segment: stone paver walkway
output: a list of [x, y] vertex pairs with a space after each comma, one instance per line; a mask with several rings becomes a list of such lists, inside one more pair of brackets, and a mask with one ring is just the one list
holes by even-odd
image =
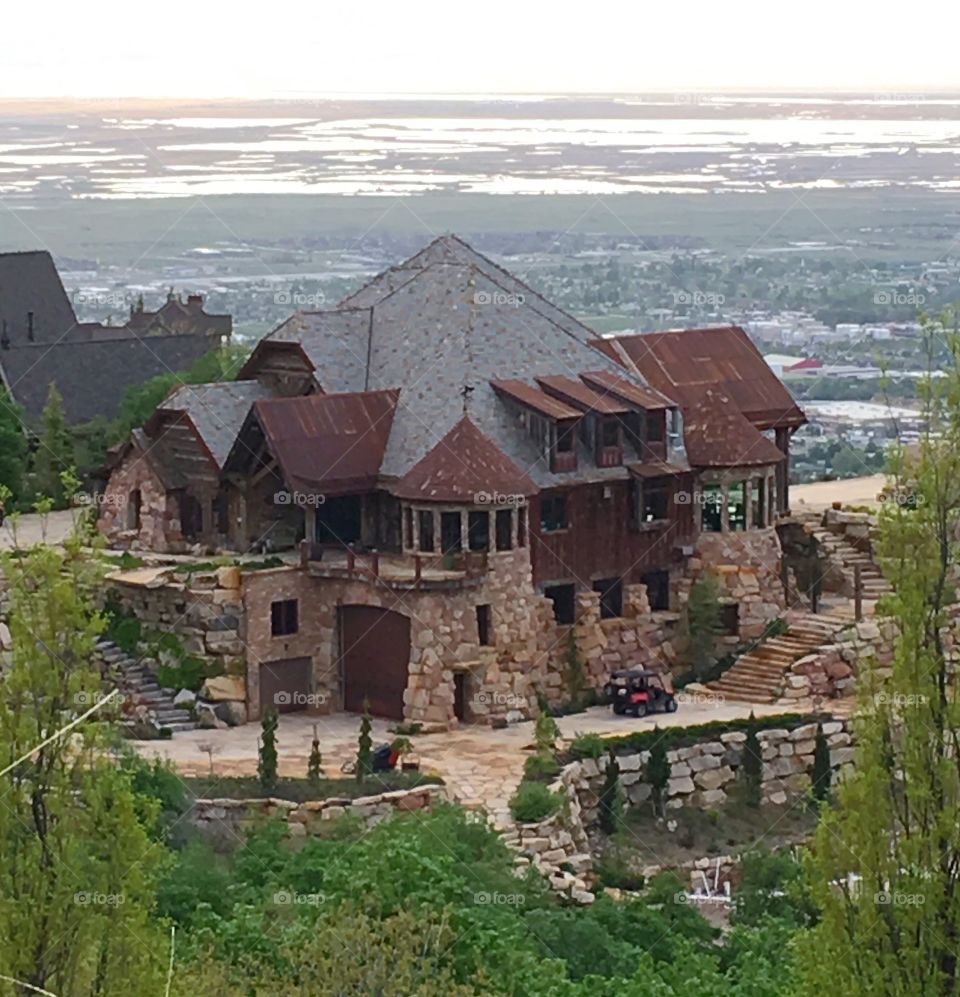
[[[509, 823], [508, 802], [522, 776], [524, 762], [533, 749], [533, 722], [524, 722], [499, 731], [485, 726], [466, 726], [444, 733], [417, 735], [411, 739], [423, 770], [441, 774], [453, 798], [467, 807], [485, 809], [499, 825]], [[225, 730], [197, 730], [178, 733], [170, 740], [137, 743], [141, 755], [168, 758], [182, 775], [206, 776], [212, 768], [215, 775], [255, 775], [260, 724], [253, 723]], [[315, 724], [326, 777], [341, 777], [341, 765], [355, 757], [360, 719], [356, 715], [341, 713], [323, 717], [294, 714], [282, 715], [278, 731], [279, 771], [284, 776], [305, 776], [313, 733]], [[615, 716], [609, 708], [598, 707], [557, 720], [564, 739], [583, 732], [617, 736], [635, 730], [682, 726], [747, 717], [752, 709], [757, 717], [784, 712], [783, 707], [719, 702], [707, 699], [683, 704], [676, 713], [637, 718]], [[374, 744], [391, 740], [390, 722], [374, 719], [372, 733]], [[796, 707], [800, 711], [810, 710], [809, 705]]]

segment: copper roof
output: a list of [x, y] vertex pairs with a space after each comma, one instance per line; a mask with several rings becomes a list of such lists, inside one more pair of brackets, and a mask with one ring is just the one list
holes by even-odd
[[684, 442], [690, 465], [698, 467], [731, 467], [765, 465], [782, 461], [784, 456], [780, 449], [731, 404], [731, 400], [717, 390], [707, 389], [697, 406], [684, 415]]
[[253, 409], [262, 429], [269, 449], [278, 463], [289, 488], [311, 494], [339, 495], [368, 490], [376, 486], [400, 391], [392, 389], [382, 391], [313, 395], [302, 397], [261, 400], [254, 403]]
[[583, 413], [519, 379], [505, 379], [489, 381], [492, 388], [500, 394], [505, 395], [523, 406], [551, 419], [579, 419]]
[[581, 410], [613, 415], [629, 413], [634, 407], [626, 404], [615, 396], [607, 393], [600, 393], [581, 381], [565, 376], [547, 376], [536, 378], [538, 384], [550, 395]]
[[641, 386], [606, 370], [584, 372], [580, 376], [583, 381], [601, 391], [648, 410], [653, 410], [677, 407], [677, 403], [666, 395], [649, 386]]
[[533, 481], [486, 436], [465, 415], [436, 446], [431, 449], [400, 481], [391, 491], [399, 498], [413, 500], [460, 502], [495, 507], [496, 496], [530, 496], [539, 491]]
[[761, 429], [776, 427], [797, 427], [806, 423], [806, 418], [786, 388], [766, 363], [743, 329], [737, 326], [625, 335], [594, 341], [594, 345], [629, 368], [633, 366], [650, 385], [678, 400], [684, 410], [696, 408], [708, 387], [719, 389], [754, 426]]

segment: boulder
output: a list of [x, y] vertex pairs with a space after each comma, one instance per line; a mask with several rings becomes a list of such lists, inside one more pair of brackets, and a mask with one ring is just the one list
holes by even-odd
[[5, 622], [0, 622], [0, 650], [10, 649], [12, 646], [12, 640], [10, 631], [8, 626]]
[[208, 678], [205, 683], [201, 692], [204, 699], [215, 702], [230, 701], [238, 701], [242, 702], [246, 700], [246, 691], [243, 679], [235, 676], [224, 675]]
[[228, 725], [216, 715], [213, 705], [208, 703], [196, 703], [196, 718], [199, 727], [203, 729], [226, 729]]
[[213, 707], [214, 714], [228, 726], [233, 727], [242, 725], [247, 722], [247, 713], [245, 703], [233, 700], [216, 702]]
[[174, 706], [182, 708], [190, 707], [195, 703], [197, 698], [196, 693], [188, 689], [181, 689], [175, 696], [173, 700]]

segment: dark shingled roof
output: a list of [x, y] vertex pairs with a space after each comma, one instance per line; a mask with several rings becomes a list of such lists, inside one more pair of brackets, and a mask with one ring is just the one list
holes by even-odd
[[218, 469], [222, 469], [253, 402], [270, 397], [269, 390], [256, 381], [234, 381], [180, 386], [174, 389], [153, 413], [145, 428], [153, 436], [165, 415], [186, 413], [199, 439]]
[[260, 423], [269, 450], [278, 463], [289, 488], [309, 494], [337, 495], [373, 489], [377, 483], [399, 396], [398, 390], [316, 395], [255, 401], [251, 415]]
[[595, 345], [629, 369], [635, 369], [650, 385], [677, 400], [685, 412], [696, 407], [708, 387], [719, 389], [753, 425], [760, 429], [779, 427], [799, 427], [806, 422], [805, 416], [780, 380], [769, 367], [744, 330], [737, 326], [720, 327], [624, 335], [595, 340]]
[[531, 479], [464, 415], [460, 420], [401, 480], [391, 491], [399, 498], [482, 504], [493, 501], [493, 495], [526, 497], [535, 494], [538, 489]]
[[[164, 307], [167, 321], [153, 321], [141, 340], [129, 326], [104, 326], [97, 323], [79, 323], [49, 252], [0, 253], [0, 379], [26, 412], [28, 423], [38, 422], [52, 382], [62, 395], [67, 419], [75, 424], [98, 416], [115, 417], [125, 389], [159, 375], [183, 370], [219, 344], [222, 335], [230, 334], [231, 317], [205, 315], [199, 296], [192, 296], [187, 304], [174, 300]], [[148, 318], [161, 313], [137, 313]], [[29, 334], [31, 313], [33, 338]]]

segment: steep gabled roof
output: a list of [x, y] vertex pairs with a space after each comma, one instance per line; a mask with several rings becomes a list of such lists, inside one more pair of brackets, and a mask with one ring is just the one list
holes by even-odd
[[331, 496], [369, 490], [376, 487], [399, 396], [399, 390], [315, 395], [255, 401], [251, 414], [260, 424], [268, 449], [280, 467], [284, 479], [291, 490], [307, 494]]
[[28, 337], [28, 315], [33, 314], [33, 343], [57, 343], [77, 325], [77, 319], [50, 254], [44, 250], [23, 252], [0, 253], [0, 337], [5, 333], [11, 348], [30, 345], [31, 341]]
[[695, 467], [723, 467], [754, 466], [778, 463], [785, 458], [778, 447], [759, 430], [736, 408], [725, 394], [712, 388], [707, 388], [695, 406], [684, 413], [684, 440], [689, 463]]
[[494, 503], [497, 496], [529, 497], [539, 490], [528, 476], [464, 415], [457, 423], [391, 490], [399, 498], [413, 500], [455, 502], [482, 504]]
[[182, 414], [187, 416], [201, 444], [215, 464], [218, 471], [222, 469], [252, 404], [258, 400], [270, 397], [270, 392], [257, 381], [237, 381], [190, 385], [179, 385], [160, 404], [144, 427], [150, 435], [160, 431], [165, 417], [174, 414]]
[[595, 340], [595, 345], [629, 369], [634, 368], [653, 387], [678, 400], [685, 412], [696, 407], [708, 387], [720, 390], [753, 425], [761, 429], [777, 427], [797, 427], [806, 423], [806, 418], [786, 388], [764, 360], [743, 329], [736, 325], [710, 328], [623, 335]]

